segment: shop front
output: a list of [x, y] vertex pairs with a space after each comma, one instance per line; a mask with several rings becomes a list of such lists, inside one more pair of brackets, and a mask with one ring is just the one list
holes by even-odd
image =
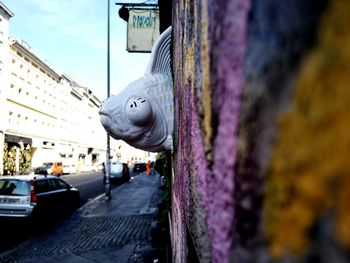
[[32, 139], [26, 137], [15, 135], [9, 134], [5, 134], [4, 137], [2, 152], [2, 174], [5, 175], [24, 174], [30, 172], [32, 157]]

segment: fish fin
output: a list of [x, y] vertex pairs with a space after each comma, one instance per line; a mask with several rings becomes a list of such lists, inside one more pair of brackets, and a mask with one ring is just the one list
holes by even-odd
[[150, 74], [162, 73], [167, 74], [171, 74], [171, 39], [172, 27], [168, 27], [159, 37], [156, 41], [152, 49], [150, 61], [149, 62], [146, 70], [145, 75]]

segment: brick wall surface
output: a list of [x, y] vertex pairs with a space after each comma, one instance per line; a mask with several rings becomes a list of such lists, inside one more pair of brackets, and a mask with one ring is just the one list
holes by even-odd
[[174, 179], [172, 187], [172, 210], [173, 254], [174, 262], [191, 262], [193, 253], [188, 250], [189, 239], [193, 243], [197, 257], [202, 262], [347, 262], [350, 245], [350, 213], [347, 208], [347, 202], [350, 198], [350, 181], [348, 159], [350, 153], [349, 116], [346, 111], [350, 101], [349, 77], [350, 41], [348, 30], [350, 21], [348, 11], [350, 7], [346, 0], [297, 0], [293, 1], [273, 0], [192, 0], [173, 0], [173, 57], [175, 112], [175, 122]]

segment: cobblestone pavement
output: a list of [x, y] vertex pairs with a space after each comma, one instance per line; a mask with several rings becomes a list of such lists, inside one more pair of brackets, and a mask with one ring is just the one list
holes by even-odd
[[27, 245], [24, 249], [18, 250], [6, 257], [1, 259], [2, 261], [9, 261], [9, 262], [22, 260], [27, 258], [40, 257], [60, 257], [71, 254], [79, 254], [83, 252], [98, 250], [112, 247], [117, 248], [121, 248], [127, 244], [141, 240], [147, 240], [150, 226], [152, 220], [150, 216], [130, 216], [117, 218], [111, 217], [77, 218], [70, 221], [69, 224], [62, 226], [59, 230], [52, 234], [45, 236], [38, 237]]
[[[90, 214], [86, 214], [86, 210], [83, 209], [73, 214], [59, 225], [53, 232], [36, 237], [24, 243], [10, 252], [0, 254], [0, 262], [20, 262], [25, 263], [34, 262], [38, 263], [43, 262], [117, 262], [134, 263], [145, 262], [145, 255], [158, 252], [151, 245], [150, 234], [152, 221], [156, 220], [156, 213], [141, 213], [145, 210], [145, 206], [140, 203], [134, 202], [134, 209], [138, 204], [140, 213], [123, 216], [116, 216], [108, 211], [112, 209], [119, 209], [103, 199], [99, 198], [87, 206]], [[148, 187], [151, 195], [148, 200], [144, 196], [140, 196], [147, 204], [148, 209], [156, 206], [162, 197], [162, 193], [156, 183], [147, 185], [148, 181], [158, 182], [154, 179], [150, 179], [145, 177], [141, 180], [133, 182], [125, 186], [125, 191], [142, 191], [140, 184], [144, 187]], [[115, 206], [124, 201], [117, 193], [113, 193], [116, 197]], [[108, 204], [108, 209], [102, 209], [108, 216], [101, 215], [101, 207]], [[98, 212], [98, 216], [94, 216], [93, 206]], [[118, 193], [124, 193], [120, 188]]]

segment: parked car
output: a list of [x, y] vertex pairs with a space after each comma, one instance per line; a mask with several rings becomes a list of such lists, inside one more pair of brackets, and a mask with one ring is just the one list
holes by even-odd
[[93, 166], [93, 170], [97, 172], [102, 171], [103, 171], [104, 167], [103, 168], [103, 163], [95, 163]]
[[146, 171], [146, 164], [141, 162], [137, 162], [139, 163], [135, 163], [133, 168], [133, 172], [142, 172]]
[[53, 175], [59, 176], [63, 174], [63, 167], [62, 162], [45, 162], [47, 163], [43, 163], [43, 165], [34, 169], [34, 174]]
[[69, 174], [76, 173], [76, 169], [75, 165], [70, 165], [67, 164], [63, 165], [63, 174]]
[[[116, 162], [112, 162], [110, 165], [110, 180], [111, 182], [120, 183], [126, 182], [130, 180], [130, 176], [129, 169], [128, 165], [126, 163]], [[106, 181], [106, 177], [104, 174], [104, 184]]]
[[75, 208], [79, 205], [80, 199], [80, 195], [79, 190], [70, 185], [60, 178], [54, 176], [34, 175], [0, 176], [0, 217], [20, 217], [49, 216]]

